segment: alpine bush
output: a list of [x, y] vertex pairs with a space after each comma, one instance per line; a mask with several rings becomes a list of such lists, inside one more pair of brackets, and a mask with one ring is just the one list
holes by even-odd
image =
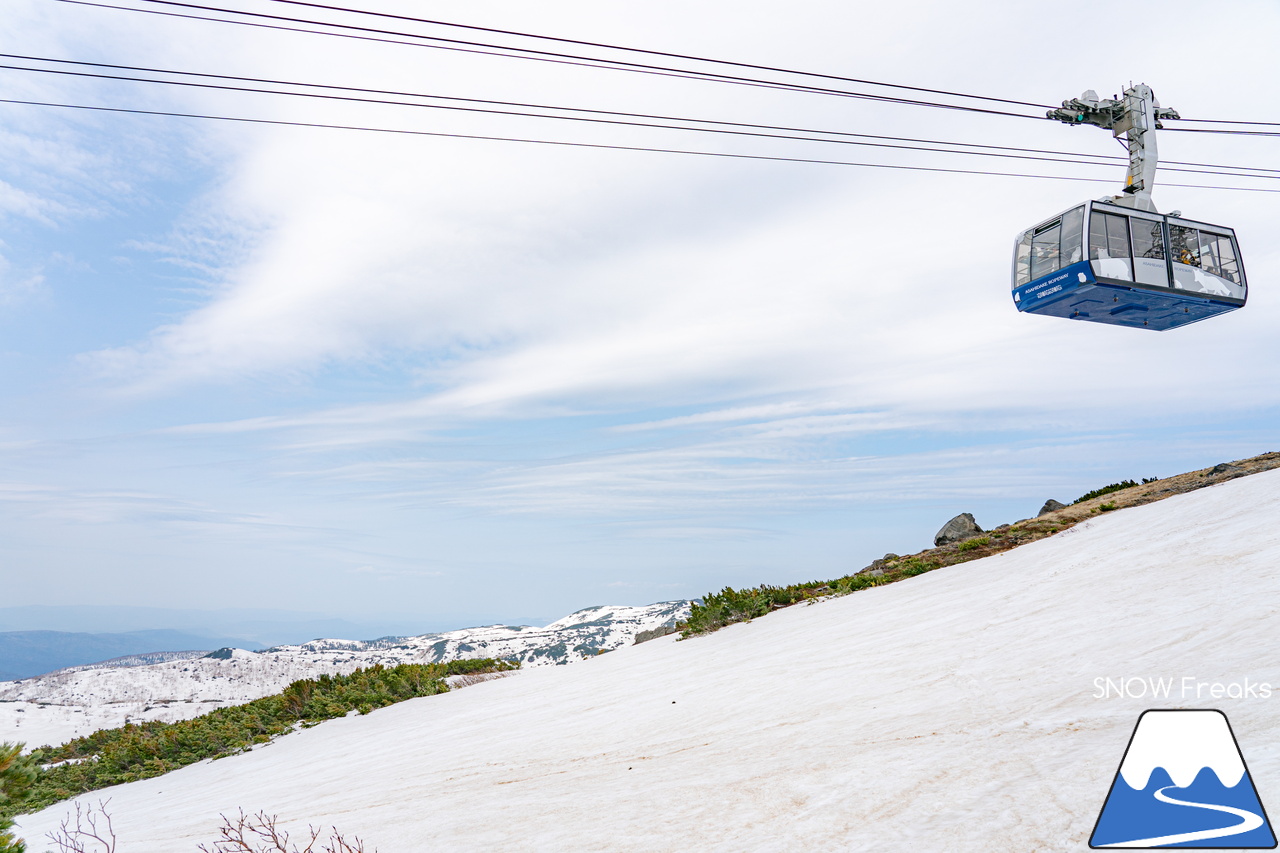
[[1089, 492], [1074, 501], [1073, 504], [1078, 504], [1085, 501], [1118, 491], [1140, 485], [1132, 480], [1124, 480], [1120, 482], [1111, 484]]
[[[456, 661], [445, 664], [405, 664], [387, 668], [379, 665], [342, 675], [322, 675], [317, 678], [295, 681], [280, 693], [236, 706], [221, 708], [195, 718], [169, 723], [150, 721], [97, 732], [55, 748], [45, 747], [40, 761], [57, 764], [30, 782], [30, 797], [19, 806], [29, 812], [92, 790], [156, 776], [205, 759], [215, 759], [243, 752], [301, 726], [306, 727], [356, 711], [362, 714], [411, 698], [448, 692], [447, 676], [505, 671], [518, 668], [518, 663], [487, 659]], [[0, 796], [0, 822], [20, 813], [18, 801]], [[3, 769], [4, 752], [0, 752], [0, 773]]]
[[0, 853], [23, 853], [26, 849], [24, 842], [8, 832], [12, 827], [11, 813], [29, 796], [30, 790], [39, 778], [41, 756], [39, 752], [23, 755], [24, 744], [4, 742], [0, 744]]

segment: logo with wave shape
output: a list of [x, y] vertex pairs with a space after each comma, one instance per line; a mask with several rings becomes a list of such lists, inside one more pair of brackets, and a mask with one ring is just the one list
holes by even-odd
[[1089, 842], [1090, 848], [1275, 849], [1278, 843], [1225, 714], [1217, 710], [1147, 710], [1139, 718]]

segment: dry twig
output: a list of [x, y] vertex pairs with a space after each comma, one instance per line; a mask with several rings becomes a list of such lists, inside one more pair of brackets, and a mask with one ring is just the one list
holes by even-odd
[[85, 809], [78, 800], [75, 804], [74, 826], [70, 814], [62, 821], [58, 831], [47, 833], [46, 837], [57, 846], [59, 853], [97, 853], [100, 847], [102, 853], [115, 853], [117, 841], [110, 816], [106, 808], [109, 798]]
[[[223, 813], [223, 825], [219, 828], [220, 838], [210, 848], [202, 844], [198, 849], [203, 853], [366, 853], [362, 840], [354, 837], [349, 841], [333, 826], [330, 838], [320, 842], [321, 829], [309, 826], [305, 847], [290, 846], [288, 832], [278, 826], [278, 815], [268, 815], [264, 810], [249, 816], [241, 809], [234, 820]], [[317, 850], [316, 843], [323, 843]], [[369, 853], [377, 853], [376, 849]]]

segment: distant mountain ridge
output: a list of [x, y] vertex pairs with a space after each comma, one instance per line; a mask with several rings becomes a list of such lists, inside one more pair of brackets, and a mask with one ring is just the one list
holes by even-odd
[[330, 638], [254, 651], [228, 647], [196, 658], [188, 654], [159, 656], [172, 658], [138, 666], [145, 654], [125, 660], [68, 668], [25, 680], [0, 683], [0, 741], [22, 741], [31, 746], [54, 743], [128, 722], [183, 719], [275, 693], [297, 680], [326, 674], [345, 674], [361, 668], [488, 657], [520, 660], [525, 667], [572, 663], [634, 642], [636, 634], [687, 619], [691, 602], [682, 600], [641, 606], [602, 606], [583, 609], [543, 627], [495, 625], [408, 637], [388, 637], [365, 641]]
[[228, 645], [238, 645], [255, 649], [262, 648], [261, 644], [225, 635], [204, 635], [175, 630], [150, 630], [114, 633], [97, 633], [34, 630], [24, 631], [0, 632], [0, 681], [23, 679], [65, 668], [163, 651], [208, 650]]
[[574, 662], [634, 641], [636, 633], [677, 622], [689, 614], [689, 601], [675, 601], [643, 606], [597, 606], [578, 611], [543, 627], [494, 625], [407, 637], [388, 637], [370, 641], [319, 639], [300, 644], [273, 647], [264, 653], [289, 654], [312, 660], [346, 661], [355, 655], [367, 660], [368, 664], [429, 663], [465, 658], [491, 657], [520, 660], [524, 666], [552, 665]]
[[77, 672], [98, 669], [110, 669], [136, 667], [168, 662], [202, 658], [216, 653], [216, 651], [202, 650], [185, 650], [181, 651], [164, 651], [152, 652], [123, 656], [102, 661], [63, 668], [53, 672]]
[[494, 613], [483, 600], [474, 602], [476, 610], [468, 611], [453, 607], [448, 614], [396, 613], [379, 616], [339, 615], [329, 613], [261, 608], [231, 608], [205, 609], [119, 605], [40, 605], [0, 606], [0, 632], [33, 631], [42, 630], [96, 633], [123, 633], [169, 628], [196, 635], [240, 638], [264, 647], [299, 642], [318, 637], [357, 637], [362, 638], [408, 635], [502, 622], [509, 624], [545, 625], [556, 616], [547, 614]]

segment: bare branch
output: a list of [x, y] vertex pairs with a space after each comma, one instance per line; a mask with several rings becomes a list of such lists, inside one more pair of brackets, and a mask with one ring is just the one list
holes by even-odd
[[117, 841], [110, 815], [106, 809], [109, 799], [85, 808], [78, 800], [75, 804], [74, 822], [70, 814], [62, 821], [57, 831], [45, 834], [54, 845], [62, 853], [115, 853]]
[[[295, 845], [290, 847], [288, 831], [278, 826], [278, 815], [269, 815], [264, 810], [249, 816], [241, 809], [234, 819], [222, 814], [223, 825], [219, 829], [220, 838], [210, 847], [201, 844], [198, 849], [203, 853], [313, 853], [323, 829], [309, 826], [306, 846], [300, 849]], [[320, 853], [365, 853], [363, 842], [357, 838], [347, 841], [335, 828], [331, 836], [320, 849]]]

